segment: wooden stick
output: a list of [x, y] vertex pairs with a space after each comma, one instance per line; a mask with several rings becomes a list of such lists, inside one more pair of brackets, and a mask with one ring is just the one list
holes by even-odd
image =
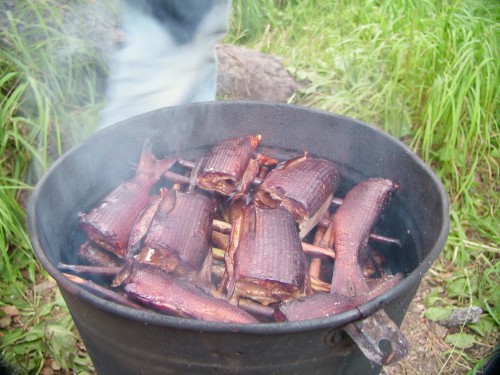
[[[321, 258], [319, 257], [313, 257], [310, 262], [309, 271], [309, 273], [310, 277], [319, 278], [319, 277], [321, 270]], [[326, 230], [326, 228], [320, 227], [316, 230], [313, 241], [313, 245], [318, 246], [319, 246]], [[328, 213], [324, 213], [327, 218], [329, 217]]]
[[[212, 223], [212, 229], [225, 234], [231, 234], [231, 224], [218, 220], [214, 220]], [[378, 242], [395, 244], [401, 247], [401, 242], [397, 239], [392, 238], [378, 235], [374, 234], [370, 234], [369, 237], [371, 239]], [[318, 226], [322, 228], [326, 228], [330, 225], [330, 221], [325, 219], [319, 219]]]
[[252, 301], [248, 299], [240, 298], [238, 301], [238, 306], [248, 312], [252, 314], [254, 314], [270, 318], [273, 316], [274, 312], [274, 308], [260, 304], [260, 303]]
[[335, 258], [335, 254], [334, 250], [327, 248], [325, 248], [311, 244], [302, 241], [302, 245], [304, 252], [314, 255], [319, 256], [323, 256], [334, 259]]
[[[384, 243], [388, 243], [395, 244], [401, 247], [401, 243], [400, 240], [393, 238], [370, 233], [369, 236], [370, 239], [376, 242]], [[321, 218], [318, 223], [318, 227], [327, 228], [330, 224], [332, 222], [324, 218]]]
[[77, 284], [99, 296], [107, 300], [126, 306], [140, 309], [144, 309], [142, 306], [135, 303], [122, 295], [93, 282], [89, 280], [71, 274], [63, 273], [69, 280]]
[[[398, 245], [400, 247], [402, 246], [400, 240], [393, 238], [370, 233], [369, 238], [375, 242]], [[163, 175], [169, 180], [183, 184], [190, 184], [190, 178], [185, 176], [179, 175], [169, 171], [168, 171]], [[183, 159], [179, 158], [178, 163], [183, 167], [191, 169], [195, 167], [196, 163]], [[331, 203], [334, 206], [340, 206], [343, 202], [343, 198], [333, 197]], [[318, 222], [318, 226], [324, 227], [328, 227], [330, 223], [328, 220], [322, 219]], [[262, 183], [263, 179], [255, 177], [252, 183], [254, 185], [259, 185]]]
[[108, 276], [115, 276], [123, 267], [108, 267], [96, 266], [78, 265], [74, 265], [59, 263], [57, 267], [60, 271], [68, 271], [80, 274], [84, 273], [93, 275]]
[[331, 289], [331, 284], [328, 283], [321, 280], [320, 279], [313, 276], [310, 277], [311, 283], [311, 287], [313, 291], [320, 292], [327, 292], [329, 293]]
[[190, 183], [190, 178], [186, 176], [181, 175], [170, 171], [166, 171], [163, 176], [168, 180], [178, 184], [185, 185], [189, 185]]
[[[304, 252], [320, 256], [326, 256], [331, 258], [335, 258], [335, 254], [332, 249], [322, 248], [302, 241], [302, 245]], [[226, 231], [231, 232], [231, 224], [218, 220], [213, 220], [212, 225], [212, 229], [217, 231], [221, 230], [224, 234]], [[216, 256], [213, 257], [216, 259], [221, 259]], [[223, 249], [218, 249], [221, 250]]]
[[220, 260], [224, 260], [225, 255], [225, 251], [226, 250], [215, 247], [212, 247], [212, 255], [214, 259]]
[[218, 232], [220, 232], [226, 234], [231, 234], [232, 227], [231, 224], [228, 223], [220, 220], [213, 220], [212, 223], [212, 229]]

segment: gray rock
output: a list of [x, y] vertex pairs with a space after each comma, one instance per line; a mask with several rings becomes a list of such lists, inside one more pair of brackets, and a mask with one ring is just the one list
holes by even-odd
[[280, 102], [287, 102], [293, 95], [298, 90], [304, 87], [306, 83], [296, 81], [286, 70], [280, 58], [273, 55], [263, 53], [251, 49], [233, 45], [220, 45], [216, 47], [219, 63], [219, 67], [217, 87], [217, 97], [221, 99], [242, 100], [258, 100]]
[[483, 311], [480, 307], [474, 306], [469, 307], [453, 309], [449, 317], [443, 320], [438, 321], [439, 324], [448, 327], [459, 326], [471, 323], [477, 323]]

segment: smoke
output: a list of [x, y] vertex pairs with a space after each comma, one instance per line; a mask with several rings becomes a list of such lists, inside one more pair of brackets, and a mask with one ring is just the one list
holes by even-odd
[[[101, 128], [140, 114], [163, 107], [215, 99], [217, 64], [214, 44], [223, 37], [228, 27], [230, 0], [221, 0], [210, 2], [199, 10], [196, 1], [156, 1], [142, 2], [114, 0], [109, 2], [85, 1], [67, 3], [58, 0], [50, 2], [4, 2], [0, 7], [5, 18], [0, 18], [6, 30], [6, 48], [11, 54], [11, 61], [22, 74], [28, 85], [18, 109], [36, 138], [35, 175], [43, 173], [50, 164], [64, 152]], [[145, 3], [156, 4], [156, 8], [146, 8], [139, 5]]]
[[59, 107], [65, 120], [61, 129], [64, 133], [73, 133], [74, 137], [67, 146], [73, 146], [95, 131], [99, 120], [99, 113], [105, 105], [105, 93], [109, 76], [111, 60], [116, 53], [121, 47], [125, 39], [121, 26], [121, 0], [113, 0], [109, 2], [90, 1], [74, 2], [62, 9], [61, 35], [62, 43], [58, 49], [54, 51], [53, 60], [56, 66], [54, 73], [61, 73], [61, 78], [53, 77], [51, 90], [57, 90], [59, 86], [66, 88], [68, 95], [59, 102]]
[[14, 155], [30, 154], [33, 162], [28, 180], [32, 184], [62, 154], [94, 132], [98, 123], [98, 114], [104, 104], [103, 100], [111, 56], [118, 47], [116, 33], [119, 16], [119, 1], [105, 2], [84, 1], [68, 3], [59, 0], [42, 2], [0, 2], [0, 24], [2, 28], [0, 42], [2, 49], [2, 97], [11, 109], [4, 112], [4, 130], [12, 135]]
[[[32, 48], [34, 64], [26, 67], [26, 77], [29, 85], [24, 106], [20, 108], [33, 132], [36, 152], [28, 179], [31, 184], [36, 183], [49, 166], [71, 148], [83, 142], [104, 127], [145, 112], [168, 106], [215, 99], [216, 83], [216, 71], [215, 44], [227, 31], [230, 1], [218, 0], [196, 18], [190, 17], [186, 11], [193, 8], [197, 1], [173, 1], [181, 12], [169, 12], [178, 19], [188, 18], [188, 34], [179, 35], [180, 25], [172, 26], [168, 17], [149, 14], [153, 9], [136, 6], [141, 2], [115, 0], [111, 2], [83, 1], [67, 3], [57, 0], [41, 11], [39, 4], [23, 5], [10, 5], [12, 13], [17, 20], [12, 26]], [[139, 152], [131, 146], [126, 155], [117, 155], [112, 145], [104, 144], [96, 134], [91, 143], [100, 145], [100, 150], [92, 149], [90, 153], [78, 152], [79, 160], [57, 165], [57, 173], [52, 173], [50, 188], [45, 199], [50, 200], [51, 211], [62, 210], [55, 216], [64, 216], [67, 211], [63, 206], [77, 205], [83, 200], [101, 198], [133, 171], [125, 160], [138, 160]], [[63, 226], [73, 219], [47, 218], [40, 219], [51, 223], [46, 230], [53, 231], [58, 225]], [[130, 133], [117, 132], [111, 139], [122, 146], [130, 141]], [[101, 179], [82, 186], [82, 181], [89, 181], [85, 177], [96, 172], [92, 168], [102, 169], [107, 172], [95, 174]], [[53, 236], [61, 236], [57, 229]], [[65, 170], [67, 164], [72, 168]]]

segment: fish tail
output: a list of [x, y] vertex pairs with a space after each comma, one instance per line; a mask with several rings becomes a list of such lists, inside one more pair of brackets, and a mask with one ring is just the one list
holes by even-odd
[[367, 283], [364, 277], [361, 267], [357, 263], [348, 266], [337, 263], [334, 267], [333, 277], [332, 282], [331, 293], [337, 293], [346, 297], [351, 298], [361, 297], [370, 291]]
[[158, 160], [155, 156], [153, 152], [153, 144], [150, 138], [147, 138], [144, 143], [136, 173], [137, 174], [151, 175], [154, 180], [158, 180], [161, 176], [175, 164], [176, 160], [175, 158], [170, 158], [162, 159]]

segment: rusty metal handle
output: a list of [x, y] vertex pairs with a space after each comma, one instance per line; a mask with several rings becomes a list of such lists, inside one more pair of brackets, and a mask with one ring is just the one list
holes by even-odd
[[353, 340], [366, 357], [371, 361], [381, 365], [386, 365], [394, 363], [398, 361], [407, 355], [409, 349], [409, 345], [408, 341], [399, 328], [390, 318], [383, 309], [379, 309], [375, 313], [364, 319], [350, 323], [342, 328]]

